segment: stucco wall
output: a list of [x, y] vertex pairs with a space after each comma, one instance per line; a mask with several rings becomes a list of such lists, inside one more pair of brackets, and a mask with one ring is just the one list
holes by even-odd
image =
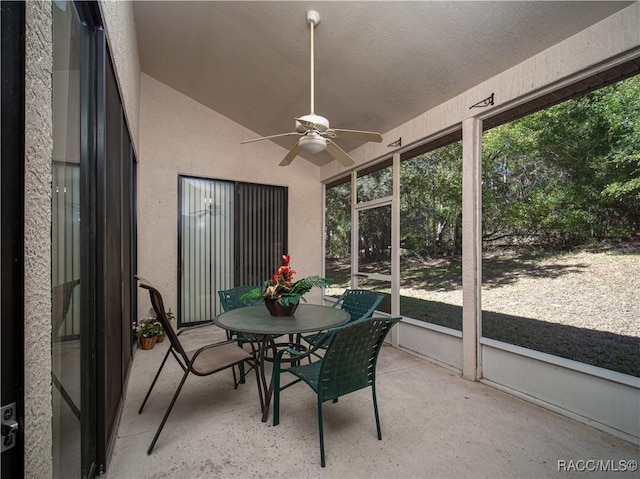
[[109, 47], [112, 57], [114, 69], [126, 117], [135, 151], [138, 152], [139, 134], [140, 86], [140, 77], [141, 73], [134, 19], [132, 2], [120, 0], [100, 0], [99, 3]]
[[[300, 158], [287, 167], [277, 166], [287, 151], [269, 141], [240, 145], [241, 141], [258, 135], [177, 91], [142, 73], [141, 90], [141, 111], [138, 188], [138, 272], [157, 286], [165, 296], [165, 305], [177, 310], [177, 230], [178, 226], [177, 177], [181, 174], [218, 179], [284, 186], [289, 187], [289, 252], [292, 257], [292, 265], [299, 273], [298, 277], [321, 273], [323, 190], [318, 178], [319, 168]], [[140, 294], [139, 312], [146, 316], [149, 307], [148, 296]], [[319, 302], [319, 289], [307, 295], [308, 301]]]
[[25, 362], [25, 478], [47, 478], [52, 476], [52, 462], [51, 345], [51, 262], [50, 258], [51, 202], [51, 163], [53, 146], [51, 93], [52, 87], [53, 54], [52, 43], [52, 11], [50, 2], [32, 1], [26, 3], [26, 54], [25, 169], [25, 344], [24, 348]]
[[[401, 137], [403, 147], [397, 151], [404, 151], [432, 136], [461, 124], [464, 119], [474, 116], [487, 116], [529, 99], [528, 97], [572, 77], [625, 54], [640, 55], [640, 2], [636, 2], [630, 6], [573, 36], [449, 100], [411, 120], [383, 134], [383, 143], [368, 143], [351, 152], [358, 166], [383, 158], [388, 158], [396, 151], [385, 146]], [[333, 162], [321, 167], [321, 180], [343, 175], [345, 170]], [[495, 105], [491, 107], [469, 109], [470, 106], [488, 97], [495, 92]], [[485, 61], [492, 61], [489, 56]]]

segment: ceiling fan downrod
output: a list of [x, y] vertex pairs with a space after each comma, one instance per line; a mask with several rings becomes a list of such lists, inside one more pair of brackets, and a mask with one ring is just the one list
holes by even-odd
[[315, 94], [314, 49], [314, 36], [315, 28], [320, 22], [320, 16], [318, 12], [311, 10], [307, 12], [306, 18], [310, 29], [310, 113], [295, 119], [295, 131], [241, 141], [242, 144], [263, 140], [291, 136], [299, 136], [298, 140], [285, 156], [279, 165], [287, 167], [298, 155], [302, 151], [310, 153], [319, 153], [326, 150], [330, 155], [345, 167], [349, 167], [355, 164], [354, 159], [332, 140], [336, 138], [342, 138], [372, 142], [382, 142], [382, 137], [379, 133], [365, 131], [330, 128], [329, 119], [315, 114], [315, 107], [314, 98]]
[[311, 91], [310, 100], [310, 114], [315, 114], [314, 107], [314, 48], [314, 29], [320, 22], [320, 16], [318, 12], [313, 10], [308, 11], [306, 16], [310, 29], [310, 87]]

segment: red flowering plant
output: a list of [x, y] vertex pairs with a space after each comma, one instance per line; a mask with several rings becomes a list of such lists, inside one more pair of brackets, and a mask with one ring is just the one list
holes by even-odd
[[327, 287], [330, 282], [326, 279], [316, 275], [293, 281], [293, 275], [298, 273], [290, 267], [290, 254], [282, 255], [283, 264], [269, 280], [265, 281], [261, 288], [256, 288], [246, 293], [242, 297], [243, 300], [258, 300], [262, 298], [277, 299], [281, 305], [286, 306], [294, 304], [298, 304], [301, 300], [306, 301], [303, 296], [307, 293], [314, 287]]

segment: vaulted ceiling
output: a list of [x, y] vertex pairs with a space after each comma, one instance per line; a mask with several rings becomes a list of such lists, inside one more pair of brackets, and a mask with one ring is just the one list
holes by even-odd
[[[309, 28], [306, 21], [306, 11], [315, 9], [322, 18], [315, 31], [315, 113], [327, 117], [332, 127], [385, 132], [571, 36], [633, 3], [628, 1], [512, 1], [310, 1], [283, 2], [275, 1], [135, 1], [134, 11], [142, 71], [262, 136], [294, 131], [294, 118], [310, 112]], [[320, 166], [332, 159], [325, 153], [304, 156]], [[339, 145], [348, 151], [360, 145], [357, 141], [338, 140]], [[294, 137], [273, 140], [288, 149], [296, 142]]]

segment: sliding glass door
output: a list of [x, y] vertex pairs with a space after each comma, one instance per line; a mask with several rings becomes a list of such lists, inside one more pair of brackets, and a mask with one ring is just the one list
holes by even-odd
[[180, 296], [182, 300], [180, 307], [180, 321], [186, 323], [201, 321], [204, 318], [213, 318], [216, 313], [217, 299], [211, 295], [216, 295], [217, 290], [226, 289], [234, 284], [233, 257], [232, 239], [234, 235], [233, 211], [234, 205], [234, 184], [230, 182], [184, 177], [180, 179], [181, 223], [180, 233], [181, 243], [181, 259]]
[[279, 264], [282, 254], [287, 254], [287, 188], [267, 185], [260, 185], [192, 177], [180, 176], [178, 190], [180, 206], [179, 222], [178, 295], [178, 325], [208, 321], [221, 312], [217, 291], [242, 285], [258, 285], [272, 274]]
[[53, 478], [90, 477], [105, 472], [109, 451], [113, 443], [132, 352], [132, 314], [136, 309], [133, 278], [135, 271], [135, 157], [97, 2], [53, 2], [53, 140], [51, 216], [52, 374]]
[[53, 452], [54, 477], [81, 477], [81, 418], [82, 386], [81, 336], [82, 324], [80, 310], [80, 302], [83, 289], [80, 284], [81, 270], [80, 207], [85, 195], [80, 182], [81, 169], [87, 168], [86, 161], [82, 161], [81, 146], [81, 107], [84, 93], [81, 87], [81, 69], [83, 26], [72, 3], [54, 2], [53, 7], [54, 37], [53, 107], [54, 142], [52, 170], [52, 269], [51, 273], [52, 295], [52, 316]]

